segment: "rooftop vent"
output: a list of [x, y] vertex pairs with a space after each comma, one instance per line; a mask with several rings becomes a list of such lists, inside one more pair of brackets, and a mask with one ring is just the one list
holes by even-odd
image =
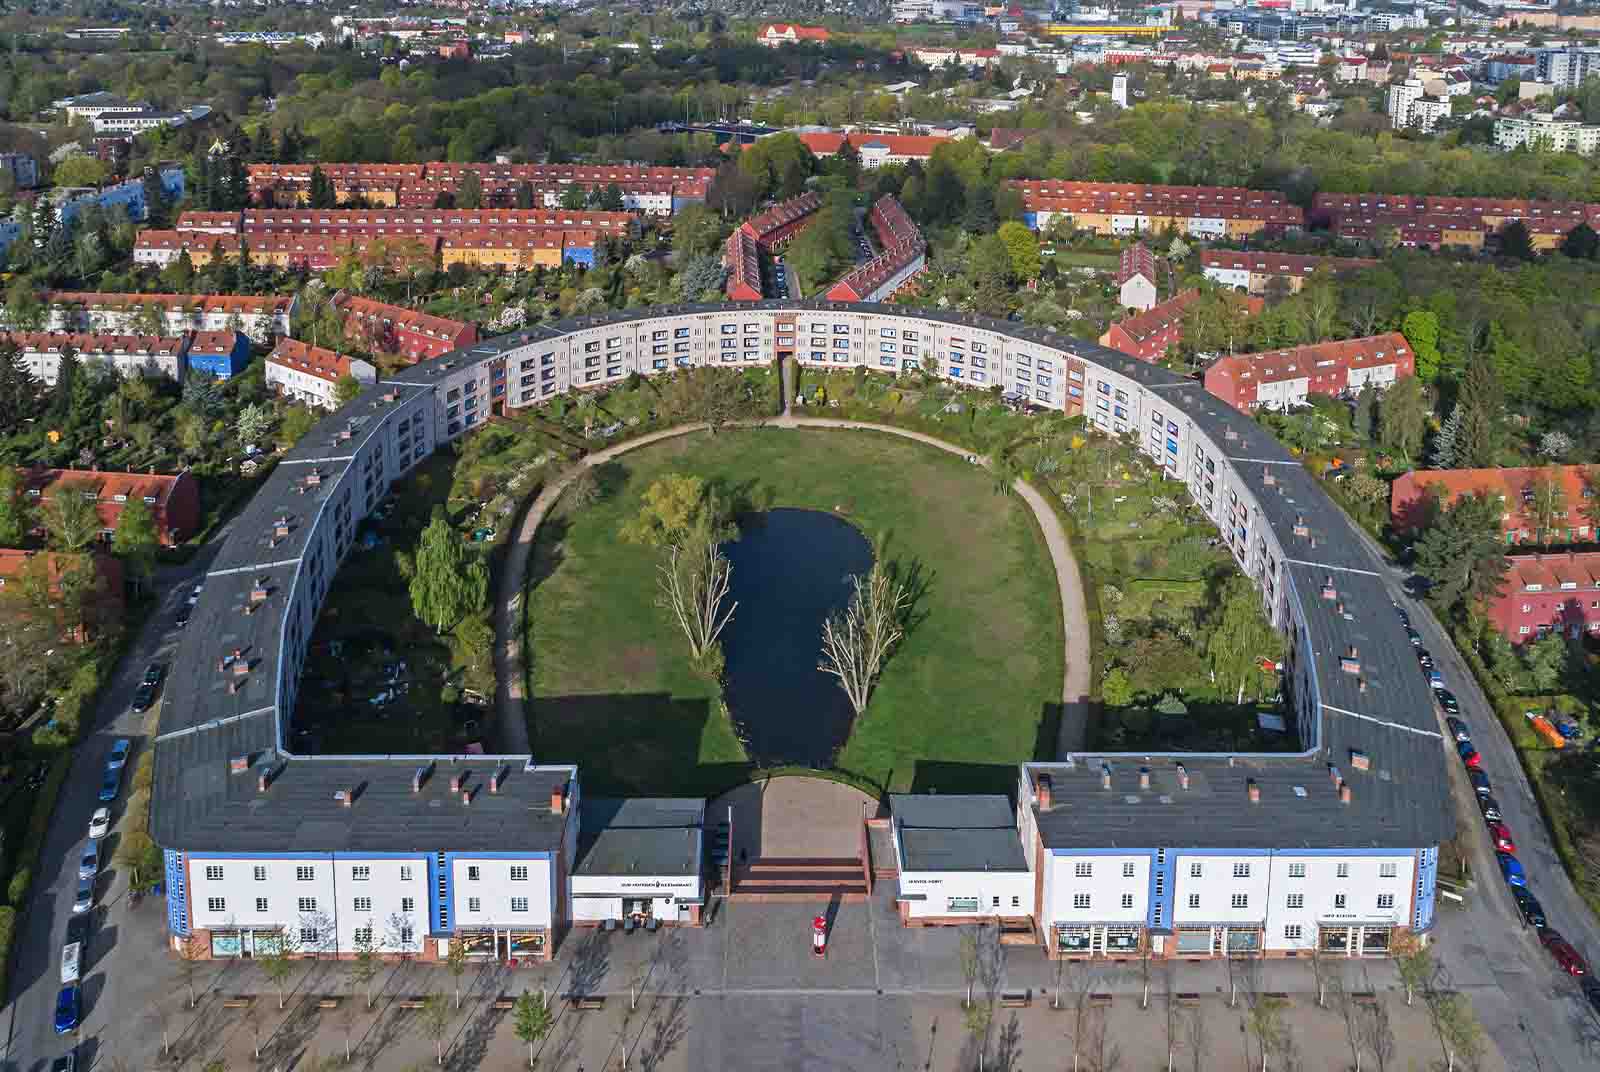
[[1353, 768], [1362, 771], [1370, 770], [1370, 761], [1368, 755], [1363, 751], [1355, 749], [1350, 749], [1350, 762]]
[[463, 789], [470, 776], [470, 770], [464, 769], [457, 772], [452, 778], [450, 782], [450, 792], [457, 793]]
[[1247, 793], [1250, 803], [1255, 804], [1260, 803], [1260, 787], [1256, 780], [1252, 778], [1247, 780]]
[[1321, 597], [1325, 600], [1335, 600], [1337, 597], [1337, 590], [1335, 586], [1333, 576], [1328, 573], [1321, 588]]
[[1141, 790], [1149, 790], [1151, 786], [1151, 773], [1149, 767], [1141, 767], [1139, 774], [1139, 782]]
[[1342, 783], [1342, 775], [1338, 767], [1330, 763], [1328, 766], [1328, 770], [1331, 782], [1336, 786]]
[[1269, 487], [1277, 485], [1276, 477], [1269, 467], [1263, 467], [1263, 485]]
[[1308, 794], [1306, 788], [1302, 786], [1297, 785], [1292, 787], [1294, 795], [1298, 798], [1306, 798]]
[[1302, 514], [1296, 514], [1292, 532], [1295, 536], [1304, 538], [1309, 536], [1309, 528]]
[[257, 789], [258, 793], [265, 793], [275, 779], [277, 772], [277, 767], [269, 767], [261, 771], [258, 776], [257, 783]]
[[462, 802], [464, 806], [470, 806], [474, 797], [478, 791], [478, 787], [474, 786], [466, 789], [460, 794]]
[[566, 803], [565, 782], [552, 787], [550, 802], [550, 808], [551, 814], [559, 815], [564, 814]]
[[1349, 645], [1345, 653], [1340, 659], [1340, 667], [1343, 672], [1351, 674], [1359, 674], [1361, 667], [1358, 649], [1355, 645]]
[[1103, 789], [1111, 789], [1111, 768], [1109, 763], [1101, 763], [1101, 783]]
[[1053, 781], [1051, 776], [1045, 773], [1041, 773], [1037, 776], [1035, 788], [1037, 803], [1040, 811], [1049, 811], [1053, 805]]
[[251, 762], [251, 758], [249, 754], [233, 756], [230, 760], [230, 773], [235, 774], [242, 773], [248, 770]]
[[1350, 786], [1347, 782], [1341, 781], [1339, 785], [1338, 793], [1341, 804], [1347, 805], [1351, 802], [1352, 796], [1352, 791]]

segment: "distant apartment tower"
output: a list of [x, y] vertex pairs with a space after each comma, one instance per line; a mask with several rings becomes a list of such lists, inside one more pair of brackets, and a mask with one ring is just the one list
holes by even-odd
[[1129, 105], [1128, 93], [1129, 89], [1129, 79], [1127, 73], [1117, 73], [1113, 78], [1111, 94], [1113, 103], [1120, 108], [1126, 109]]
[[1537, 81], [1551, 84], [1557, 89], [1576, 89], [1589, 77], [1600, 76], [1600, 48], [1571, 46], [1566, 48], [1541, 49], [1536, 55], [1536, 67]]
[[1448, 118], [1451, 113], [1450, 101], [1427, 97], [1421, 79], [1411, 79], [1390, 86], [1387, 109], [1392, 128], [1398, 130], [1413, 128], [1422, 133], [1431, 133], [1441, 119]]

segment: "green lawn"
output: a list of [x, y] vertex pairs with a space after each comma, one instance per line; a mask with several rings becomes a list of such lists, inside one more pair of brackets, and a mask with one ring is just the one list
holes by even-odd
[[608, 493], [595, 505], [577, 509], [564, 500], [540, 532], [527, 602], [531, 737], [541, 758], [579, 763], [591, 793], [710, 794], [747, 777], [750, 767], [721, 707], [717, 686], [691, 671], [683, 639], [654, 605], [657, 551], [620, 542], [619, 526], [636, 512], [640, 492], [664, 472], [690, 472], [774, 505], [837, 510], [869, 536], [886, 536], [891, 559], [920, 562], [933, 580], [917, 611], [924, 616], [899, 648], [839, 758], [838, 768], [885, 789], [1005, 790], [1014, 779], [1014, 763], [1052, 753], [1062, 675], [1062, 624], [1048, 553], [1030, 513], [1015, 499], [997, 496], [987, 473], [933, 449], [871, 433], [766, 430], [695, 434], [625, 455], [602, 482]]

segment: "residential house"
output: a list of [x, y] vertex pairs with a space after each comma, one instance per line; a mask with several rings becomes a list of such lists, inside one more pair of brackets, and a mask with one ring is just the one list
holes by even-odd
[[1347, 397], [1370, 384], [1380, 389], [1415, 373], [1414, 356], [1406, 338], [1395, 331], [1365, 338], [1317, 343], [1287, 349], [1222, 357], [1208, 367], [1203, 378], [1207, 391], [1246, 413], [1262, 407], [1283, 411], [1306, 403], [1309, 394]]
[[1503, 507], [1500, 528], [1507, 545], [1588, 543], [1600, 535], [1600, 509], [1593, 506], [1600, 489], [1592, 484], [1585, 465], [1555, 465], [1544, 467], [1528, 467], [1408, 471], [1396, 479], [1391, 486], [1391, 520], [1397, 533], [1414, 533], [1426, 527], [1441, 509], [1468, 495], [1487, 493]]
[[1574, 641], [1586, 636], [1600, 641], [1600, 551], [1509, 556], [1506, 576], [1497, 594], [1487, 602], [1486, 617], [1513, 646], [1554, 634]]
[[1156, 362], [1165, 357], [1169, 348], [1177, 345], [1182, 341], [1184, 313], [1200, 297], [1197, 290], [1187, 289], [1170, 299], [1114, 323], [1100, 336], [1099, 343], [1143, 361]]
[[725, 285], [725, 292], [728, 299], [738, 301], [757, 301], [763, 297], [758, 242], [748, 231], [741, 228], [733, 232], [725, 243], [723, 261], [729, 273]]
[[241, 332], [224, 330], [220, 331], [201, 331], [191, 334], [187, 357], [188, 366], [192, 370], [205, 373], [220, 379], [226, 379], [242, 371], [250, 360], [250, 338]]
[[774, 48], [801, 43], [827, 44], [831, 35], [825, 28], [784, 24], [767, 24], [758, 33], [756, 39], [759, 44], [769, 48]]
[[376, 351], [395, 354], [413, 362], [431, 358], [476, 344], [478, 336], [477, 324], [455, 320], [357, 296], [345, 291], [338, 291], [332, 301], [342, 317], [346, 336], [369, 339]]
[[1142, 312], [1148, 310], [1156, 304], [1158, 296], [1158, 272], [1157, 259], [1141, 241], [1122, 249], [1119, 268], [1115, 281], [1119, 289], [1119, 301], [1123, 307]]
[[121, 376], [162, 376], [181, 383], [187, 368], [187, 353], [192, 337], [187, 333], [174, 337], [54, 332], [33, 333], [11, 332], [6, 334], [7, 340], [17, 348], [20, 360], [32, 375], [47, 385], [55, 385], [64, 353], [69, 348], [81, 365], [98, 364], [114, 369]]
[[1247, 251], [1203, 250], [1200, 255], [1204, 277], [1220, 284], [1254, 296], [1265, 296], [1271, 288], [1281, 285], [1284, 294], [1297, 293], [1319, 268], [1341, 274], [1376, 266], [1379, 262], [1372, 259]]
[[376, 371], [370, 363], [327, 349], [288, 338], [281, 338], [266, 361], [265, 372], [266, 385], [297, 401], [331, 410], [337, 408], [336, 388], [341, 379], [351, 375], [358, 383], [371, 384], [377, 381]]
[[162, 546], [177, 546], [195, 532], [200, 522], [200, 499], [197, 479], [187, 470], [174, 475], [43, 468], [22, 470], [20, 492], [37, 506], [44, 507], [58, 494], [80, 495], [94, 503], [102, 526], [101, 538], [106, 542], [112, 538], [122, 511], [128, 502], [139, 499], [151, 510]]
[[[93, 590], [86, 595], [85, 619], [90, 622], [107, 623], [120, 622], [124, 611], [124, 575], [121, 561], [112, 555], [104, 553], [84, 553], [74, 554], [0, 548], [0, 593], [9, 586], [25, 584], [31, 570], [42, 570], [52, 596], [59, 598], [64, 592], [63, 581], [71, 572], [87, 568], [94, 573]], [[85, 643], [95, 638], [91, 628], [75, 623], [71, 629], [62, 629], [66, 639], [74, 643]]]

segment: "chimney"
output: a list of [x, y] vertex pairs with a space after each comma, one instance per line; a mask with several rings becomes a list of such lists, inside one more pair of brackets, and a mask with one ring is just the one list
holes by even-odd
[[261, 771], [258, 776], [257, 783], [258, 793], [266, 793], [273, 779], [274, 769], [270, 767]]
[[1269, 467], [1263, 467], [1263, 485], [1269, 487], [1273, 486], [1277, 483], [1275, 476]]
[[1260, 787], [1255, 779], [1247, 779], [1247, 792], [1250, 803], [1257, 804], [1260, 802]]
[[508, 768], [505, 764], [501, 764], [495, 771], [491, 777], [488, 784], [488, 789], [491, 794], [497, 794], [504, 780], [508, 773]]
[[230, 760], [230, 773], [235, 774], [244, 772], [249, 768], [250, 762], [250, 757], [247, 753], [246, 755], [233, 756]]
[[1109, 790], [1111, 787], [1111, 769], [1108, 763], [1101, 763], [1101, 780], [1102, 788]]
[[1342, 776], [1338, 768], [1334, 765], [1330, 763], [1328, 769], [1330, 780], [1336, 787], [1343, 782]]
[[1178, 763], [1176, 766], [1180, 788], [1184, 790], [1189, 790], [1189, 775], [1186, 766], [1182, 763]]
[[1325, 600], [1335, 600], [1337, 597], [1337, 590], [1335, 586], [1333, 576], [1329, 573], [1326, 577], [1321, 589], [1321, 597]]
[[461, 793], [461, 799], [464, 806], [470, 806], [474, 797], [478, 791], [476, 786], [467, 789]]
[[1149, 767], [1141, 767], [1139, 774], [1139, 782], [1141, 790], [1149, 790], [1151, 786], [1151, 773]]
[[470, 774], [469, 770], [464, 769], [457, 772], [452, 778], [450, 784], [450, 792], [457, 793], [461, 791], [465, 785], [468, 779]]
[[565, 782], [552, 787], [550, 802], [550, 812], [557, 815], [564, 814], [565, 808]]
[[1347, 805], [1351, 802], [1352, 792], [1350, 785], [1348, 783], [1341, 780], [1339, 784], [1339, 799], [1341, 803]]
[[1358, 678], [1358, 691], [1365, 694], [1368, 690], [1368, 680], [1363, 676]]
[[354, 788], [344, 788], [335, 791], [334, 796], [335, 802], [347, 808], [353, 806]]
[[1367, 754], [1363, 751], [1355, 749], [1350, 749], [1350, 761], [1352, 768], [1356, 770], [1365, 771], [1370, 769], [1370, 760]]
[[1297, 514], [1295, 520], [1293, 528], [1293, 535], [1304, 538], [1309, 535], [1309, 528], [1306, 523], [1303, 515]]
[[435, 764], [432, 760], [425, 764], [416, 768], [413, 775], [411, 787], [413, 793], [420, 792], [433, 772]]
[[1358, 648], [1353, 644], [1347, 646], [1347, 650], [1340, 659], [1340, 667], [1343, 672], [1350, 674], [1359, 674], [1361, 669], [1361, 662], [1359, 656]]

